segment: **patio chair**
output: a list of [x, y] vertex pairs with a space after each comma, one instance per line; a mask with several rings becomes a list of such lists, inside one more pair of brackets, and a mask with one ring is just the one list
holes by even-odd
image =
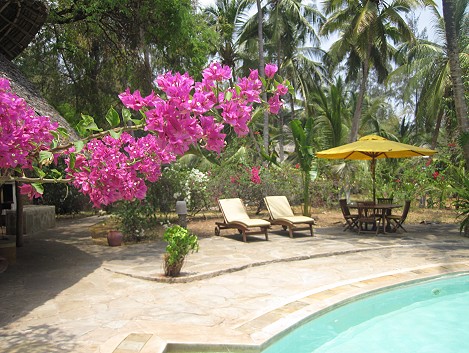
[[407, 232], [403, 225], [406, 219], [410, 209], [410, 203], [411, 203], [408, 199], [405, 203], [403, 211], [401, 215], [387, 215], [386, 218], [390, 223], [394, 223], [393, 227], [391, 231], [396, 232], [398, 228], [402, 228], [405, 232]]
[[[377, 198], [377, 204], [392, 204], [393, 202], [393, 197], [388, 198], [384, 198], [385, 197], [381, 198]], [[392, 214], [392, 210], [391, 209], [387, 209], [386, 211], [386, 215], [390, 215]]]
[[[305, 216], [296, 216], [293, 212], [288, 200], [285, 196], [268, 196], [264, 198], [269, 214], [269, 221], [274, 225], [281, 225], [284, 230], [288, 229], [290, 238], [293, 238], [293, 230], [301, 230], [310, 229], [310, 235], [313, 236], [314, 235], [313, 226], [315, 224], [315, 220], [313, 218]], [[303, 227], [299, 227], [299, 225], [304, 225]]]
[[390, 198], [377, 198], [377, 204], [391, 204], [393, 203], [393, 199], [392, 197]]
[[375, 206], [374, 202], [357, 202], [358, 214], [357, 222], [358, 224], [358, 231], [359, 235], [363, 230], [368, 230], [368, 224], [372, 224], [376, 234], [378, 234], [379, 229], [383, 216], [378, 212], [380, 211], [373, 206]]
[[344, 229], [344, 231], [349, 230], [347, 229], [353, 230], [358, 229], [358, 221], [357, 223], [358, 218], [358, 214], [351, 214], [346, 199], [340, 199], [339, 202], [343, 216], [346, 222]]
[[[232, 198], [228, 199], [219, 199], [218, 204], [224, 218], [224, 222], [216, 222], [215, 235], [220, 235], [220, 229], [237, 229], [242, 236], [244, 242], [247, 242], [247, 235], [264, 234], [267, 241], [268, 239], [268, 234], [267, 230], [271, 227], [271, 223], [265, 220], [250, 218], [242, 201], [238, 198]], [[253, 230], [256, 228], [260, 228], [260, 230]]]

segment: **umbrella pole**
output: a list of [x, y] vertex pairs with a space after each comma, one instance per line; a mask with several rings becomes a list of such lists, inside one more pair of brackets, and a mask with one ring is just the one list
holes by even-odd
[[372, 185], [373, 199], [373, 203], [376, 203], [376, 191], [375, 178], [375, 174], [376, 160], [374, 157], [371, 161], [371, 165], [372, 181]]

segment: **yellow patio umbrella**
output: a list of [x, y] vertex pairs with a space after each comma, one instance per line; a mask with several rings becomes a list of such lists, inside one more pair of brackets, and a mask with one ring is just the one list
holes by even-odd
[[316, 157], [327, 159], [365, 160], [371, 160], [371, 167], [373, 186], [373, 201], [376, 201], [375, 178], [375, 171], [376, 159], [385, 158], [401, 158], [421, 156], [430, 156], [436, 153], [438, 151], [397, 142], [375, 135], [367, 135], [352, 143], [321, 151], [316, 153]]

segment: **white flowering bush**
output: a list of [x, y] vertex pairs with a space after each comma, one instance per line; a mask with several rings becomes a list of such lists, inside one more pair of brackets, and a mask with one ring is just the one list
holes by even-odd
[[160, 211], [167, 214], [173, 210], [177, 201], [186, 201], [189, 214], [194, 215], [202, 211], [207, 210], [210, 206], [210, 200], [208, 192], [209, 176], [207, 173], [195, 168], [188, 168], [176, 163], [165, 168], [159, 181], [151, 186], [148, 194], [147, 192], [147, 200], [154, 205], [158, 205]]
[[210, 200], [207, 191], [207, 187], [209, 182], [209, 178], [208, 174], [201, 171], [195, 168], [189, 170], [187, 174], [186, 178], [183, 182], [182, 188], [183, 194], [183, 198], [186, 202], [190, 214], [194, 215], [204, 210], [208, 209], [210, 205]]

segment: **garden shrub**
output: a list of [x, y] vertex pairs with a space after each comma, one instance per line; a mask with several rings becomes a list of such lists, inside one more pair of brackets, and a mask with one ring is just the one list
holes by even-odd
[[148, 230], [156, 225], [159, 221], [154, 208], [150, 203], [145, 200], [135, 200], [133, 201], [121, 201], [115, 204], [113, 208], [113, 214], [118, 217], [119, 228], [124, 235], [124, 241], [141, 241], [148, 238]]
[[91, 204], [89, 198], [85, 195], [79, 192], [76, 188], [71, 185], [58, 183], [56, 184], [44, 184], [44, 192], [41, 203], [55, 206], [55, 213], [61, 215], [66, 215], [77, 214], [81, 212], [91, 210]]

